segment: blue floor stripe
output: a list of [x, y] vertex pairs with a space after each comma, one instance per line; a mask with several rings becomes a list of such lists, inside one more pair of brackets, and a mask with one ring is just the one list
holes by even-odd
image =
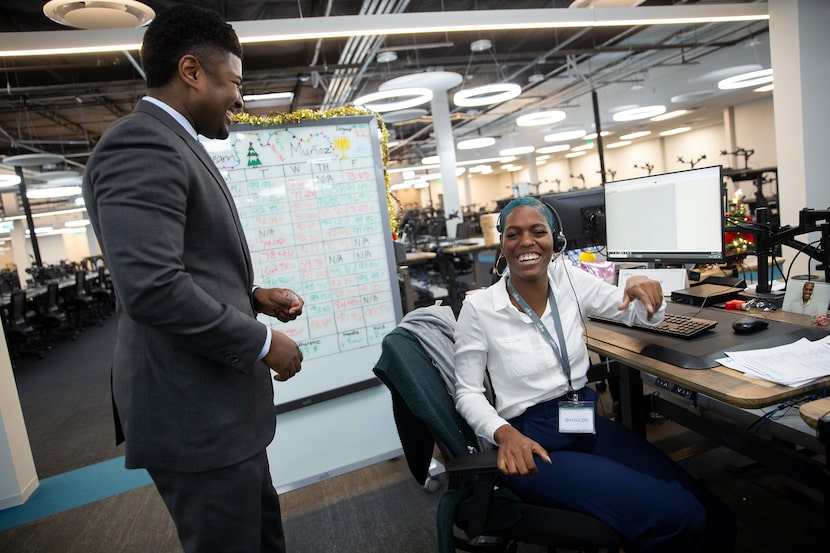
[[124, 466], [124, 458], [120, 457], [40, 480], [38, 487], [24, 504], [16, 507], [0, 510], [0, 531], [100, 500], [152, 483], [150, 476], [145, 469], [128, 470]]

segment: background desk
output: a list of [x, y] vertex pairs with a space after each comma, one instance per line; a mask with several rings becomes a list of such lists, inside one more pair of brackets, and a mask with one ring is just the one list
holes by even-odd
[[[660, 392], [649, 396], [649, 408], [690, 429], [796, 480], [823, 492], [825, 499], [825, 529], [830, 537], [830, 473], [825, 459], [807, 452], [820, 453], [825, 449], [810, 429], [780, 428], [775, 421], [770, 421], [761, 432], [752, 431], [749, 426], [764, 414], [756, 408], [778, 405], [785, 401], [797, 399], [830, 387], [830, 376], [801, 387], [788, 387], [746, 376], [739, 372], [720, 366], [704, 370], [690, 370], [637, 353], [652, 335], [644, 331], [634, 331], [597, 323], [587, 322], [588, 349], [620, 363], [620, 400], [623, 423], [642, 434], [645, 430], [645, 414], [643, 408], [643, 378], [651, 381]], [[771, 319], [809, 326], [809, 317], [777, 311], [765, 314]], [[718, 324], [715, 333], [733, 333], [730, 325]], [[711, 311], [705, 308], [699, 316], [705, 319]], [[681, 309], [670, 303], [670, 311]]]

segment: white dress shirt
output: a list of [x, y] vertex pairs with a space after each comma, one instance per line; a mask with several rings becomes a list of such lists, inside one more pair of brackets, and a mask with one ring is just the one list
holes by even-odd
[[[455, 359], [457, 383], [455, 395], [456, 408], [477, 434], [495, 443], [494, 431], [533, 405], [561, 396], [567, 392], [568, 381], [559, 359], [545, 338], [534, 326], [530, 318], [511, 305], [505, 276], [488, 288], [465, 298], [458, 320], [455, 333]], [[583, 318], [593, 314], [620, 319], [629, 324], [636, 320], [654, 325], [662, 320], [665, 310], [665, 301], [649, 323], [646, 310], [641, 301], [635, 300], [623, 312], [617, 309], [623, 298], [622, 290], [560, 259], [548, 268], [548, 279], [555, 298], [562, 323], [571, 370], [571, 381], [574, 389], [581, 389], [587, 382], [586, 374], [590, 364], [584, 337]], [[493, 408], [484, 395], [485, 368], [488, 368], [496, 400]], [[554, 339], [558, 341], [549, 302], [541, 319]]]

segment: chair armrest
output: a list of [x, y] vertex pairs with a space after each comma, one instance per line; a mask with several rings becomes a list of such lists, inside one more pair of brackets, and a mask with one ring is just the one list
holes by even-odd
[[499, 472], [497, 465], [498, 449], [494, 449], [453, 458], [445, 464], [446, 473], [459, 475], [476, 474], [486, 474]]

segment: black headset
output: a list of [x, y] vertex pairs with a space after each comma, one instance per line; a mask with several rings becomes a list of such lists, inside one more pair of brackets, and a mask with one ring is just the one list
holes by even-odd
[[[553, 206], [547, 202], [540, 200], [540, 202], [552, 213], [554, 224], [554, 228], [551, 229], [553, 234], [553, 252], [557, 254], [565, 250], [567, 246], [567, 240], [564, 234], [563, 227], [560, 216]], [[503, 231], [503, 210], [497, 222], [497, 231], [502, 234]]]

